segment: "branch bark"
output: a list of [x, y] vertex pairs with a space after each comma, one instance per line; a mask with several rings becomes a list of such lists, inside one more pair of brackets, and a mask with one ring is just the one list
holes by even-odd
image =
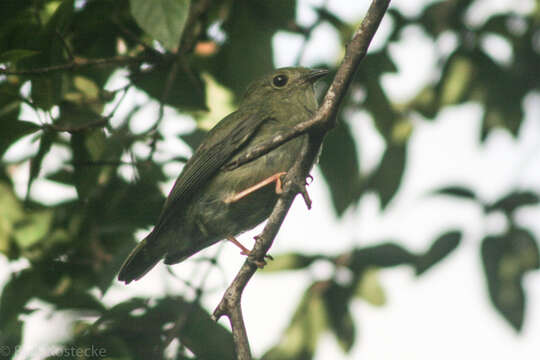
[[[238, 360], [248, 360], [252, 359], [247, 335], [241, 310], [241, 298], [243, 290], [258, 268], [253, 262], [263, 260], [282, 224], [297, 193], [305, 194], [305, 179], [309, 176], [309, 172], [318, 155], [322, 143], [327, 132], [335, 127], [339, 108], [361, 60], [364, 58], [370, 43], [388, 7], [390, 0], [373, 0], [364, 19], [349, 43], [342, 63], [318, 110], [310, 120], [297, 125], [289, 131], [277, 135], [270, 141], [259, 146], [242, 158], [232, 163], [225, 165], [225, 169], [233, 169], [245, 163], [253, 160], [269, 152], [292, 138], [308, 133], [308, 141], [294, 166], [288, 173], [284, 182], [284, 190], [277, 202], [263, 230], [262, 234], [258, 237], [249, 257], [244, 263], [213, 313], [213, 317], [216, 321], [223, 316], [227, 316], [231, 324]], [[304, 196], [306, 203], [309, 207], [308, 197]]]

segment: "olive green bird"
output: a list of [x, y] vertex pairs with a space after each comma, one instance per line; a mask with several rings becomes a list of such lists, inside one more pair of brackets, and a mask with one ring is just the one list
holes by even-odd
[[[121, 268], [117, 279], [126, 283], [140, 279], [163, 258], [165, 264], [174, 264], [182, 261], [199, 251], [223, 239], [228, 239], [242, 247], [233, 237], [256, 226], [268, 218], [278, 198], [281, 186], [281, 178], [294, 164], [306, 139], [305, 135], [293, 139], [264, 155], [232, 170], [227, 170], [225, 165], [234, 161], [255, 146], [272, 139], [276, 134], [310, 118], [318, 106], [313, 87], [316, 80], [325, 75], [327, 71], [296, 67], [280, 69], [250, 84], [238, 109], [223, 119], [211, 130], [186, 164], [166, 200], [156, 225], [149, 235], [139, 243], [127, 258]], [[242, 253], [250, 253], [244, 247]]]

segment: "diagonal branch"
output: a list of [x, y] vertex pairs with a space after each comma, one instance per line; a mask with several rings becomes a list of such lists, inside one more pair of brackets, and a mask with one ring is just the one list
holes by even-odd
[[305, 180], [319, 152], [320, 147], [327, 132], [336, 126], [337, 119], [336, 115], [357, 68], [367, 51], [369, 45], [388, 7], [390, 0], [373, 0], [371, 5], [362, 23], [349, 43], [342, 63], [318, 110], [309, 121], [299, 124], [286, 133], [276, 135], [271, 141], [258, 147], [241, 159], [237, 160], [234, 164], [227, 164], [225, 169], [234, 168], [263, 155], [287, 141], [304, 133], [308, 132], [308, 141], [296, 163], [288, 173], [284, 183], [284, 191], [278, 200], [266, 224], [262, 233], [258, 238], [250, 255], [241, 268], [213, 313], [213, 317], [217, 320], [222, 316], [227, 316], [231, 324], [238, 360], [251, 360], [251, 355], [249, 345], [241, 310], [241, 298], [243, 290], [257, 269], [254, 261], [263, 260], [283, 222], [293, 201], [297, 194], [305, 192]]

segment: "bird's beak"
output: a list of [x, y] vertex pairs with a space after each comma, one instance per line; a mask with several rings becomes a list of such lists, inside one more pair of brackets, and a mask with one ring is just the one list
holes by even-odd
[[323, 77], [328, 74], [329, 71], [325, 69], [313, 69], [315, 70], [311, 70], [311, 72], [307, 74], [305, 79], [310, 82], [313, 83], [314, 83], [319, 79], [322, 77]]

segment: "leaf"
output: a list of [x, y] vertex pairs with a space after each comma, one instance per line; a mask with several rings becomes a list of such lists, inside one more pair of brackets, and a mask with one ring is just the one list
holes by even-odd
[[103, 171], [108, 170], [96, 166], [92, 166], [92, 162], [99, 160], [102, 156], [105, 145], [105, 135], [102, 129], [95, 129], [90, 131], [73, 133], [71, 137], [71, 144], [73, 151], [74, 177], [77, 192], [80, 199], [87, 200], [98, 189], [98, 177]]
[[406, 264], [414, 264], [416, 260], [416, 255], [404, 248], [393, 243], [384, 243], [378, 245], [357, 249], [352, 252], [349, 266], [351, 270], [356, 273], [362, 272], [371, 267], [391, 267]]
[[35, 211], [25, 214], [25, 217], [16, 223], [13, 230], [13, 236], [18, 246], [23, 250], [33, 245], [45, 237], [49, 232], [53, 218], [53, 212], [49, 209], [45, 209], [47, 210]]
[[457, 248], [460, 242], [462, 235], [460, 231], [454, 230], [445, 233], [437, 238], [425, 254], [420, 255], [417, 259], [415, 266], [416, 274], [417, 276], [423, 274], [427, 270], [440, 261]]
[[272, 272], [304, 269], [320, 258], [320, 256], [309, 256], [299, 253], [286, 253], [274, 257], [274, 259], [268, 262], [260, 271], [264, 273], [267, 272]]
[[16, 64], [19, 60], [33, 56], [37, 54], [39, 54], [39, 52], [35, 50], [23, 49], [13, 49], [4, 52], [0, 54], [0, 63], [7, 63]]
[[319, 166], [329, 188], [335, 212], [339, 217], [352, 204], [357, 202], [363, 190], [355, 142], [347, 124], [341, 119], [338, 124], [326, 137], [319, 160]]
[[535, 193], [531, 191], [515, 191], [505, 196], [498, 200], [494, 203], [486, 206], [485, 209], [486, 212], [490, 212], [498, 210], [504, 211], [506, 214], [510, 214], [514, 212], [517, 208], [524, 206], [534, 205], [539, 203], [540, 197]]
[[334, 333], [335, 337], [342, 349], [346, 352], [350, 351], [354, 343], [356, 332], [353, 319], [348, 306], [349, 302], [354, 290], [352, 286], [345, 286], [338, 284], [332, 281], [323, 294], [323, 298], [326, 309], [329, 326]]
[[383, 289], [379, 281], [378, 276], [378, 272], [377, 268], [368, 268], [364, 271], [362, 271], [360, 278], [357, 283], [355, 292], [355, 296], [359, 297], [363, 299], [370, 304], [374, 306], [383, 306], [386, 302], [386, 297]]
[[178, 47], [186, 21], [188, 16], [190, 4], [190, 0], [156, 0], [152, 1], [140, 0], [130, 0], [131, 13], [141, 28], [155, 39], [162, 43], [165, 48], [172, 51]]
[[432, 194], [446, 195], [453, 196], [461, 198], [473, 200], [477, 200], [475, 193], [471, 190], [467, 188], [458, 186], [448, 186], [450, 187], [446, 187], [438, 189], [432, 192]]
[[486, 236], [482, 243], [481, 253], [491, 301], [497, 310], [510, 324], [517, 331], [521, 331], [525, 312], [525, 302], [526, 296], [522, 281], [526, 272], [540, 268], [540, 257], [537, 243], [532, 234], [528, 230], [517, 228], [511, 228], [508, 233], [498, 236]]
[[2, 135], [0, 138], [0, 158], [6, 150], [14, 143], [19, 139], [24, 136], [40, 130], [39, 126], [33, 123], [12, 118], [11, 119], [0, 115], [0, 131]]
[[51, 131], [45, 131], [40, 138], [40, 143], [37, 154], [30, 160], [29, 178], [27, 188], [27, 200], [29, 199], [31, 186], [33, 182], [38, 176], [41, 169], [41, 165], [44, 158], [51, 148], [53, 143], [58, 135]]
[[389, 203], [398, 190], [405, 170], [405, 166], [407, 150], [406, 144], [402, 145], [395, 145], [391, 144], [386, 150], [378, 167], [370, 177], [368, 185], [369, 188], [374, 190], [379, 196], [381, 203], [381, 207], [384, 209]]
[[201, 78], [199, 73], [195, 72], [190, 68], [185, 69], [180, 66], [176, 72], [175, 78], [165, 98], [164, 97], [165, 86], [168, 82], [174, 65], [171, 61], [165, 61], [153, 67], [150, 71], [133, 75], [133, 83], [139, 88], [158, 101], [164, 101], [164, 103], [185, 110], [206, 110], [205, 85]]
[[2, 181], [0, 183], [0, 219], [3, 219], [0, 222], [0, 252], [10, 258], [11, 240], [13, 233], [13, 229], [16, 223], [21, 220], [24, 216], [22, 205], [15, 195], [11, 187], [6, 182]]
[[320, 337], [327, 328], [328, 322], [326, 308], [322, 296], [328, 285], [328, 282], [316, 282], [307, 289], [294, 314], [291, 321], [278, 343], [262, 356], [262, 360], [311, 360], [314, 354]]
[[295, 22], [295, 10], [296, 2], [288, 0], [275, 0], [271, 1], [257, 0], [238, 0], [231, 3], [228, 17], [222, 27], [227, 35], [227, 40], [216, 55], [209, 60], [209, 69], [215, 79], [232, 90], [238, 99], [240, 99], [249, 83], [260, 76], [273, 70], [273, 62], [272, 39], [275, 33], [280, 29], [285, 29], [291, 23]]

